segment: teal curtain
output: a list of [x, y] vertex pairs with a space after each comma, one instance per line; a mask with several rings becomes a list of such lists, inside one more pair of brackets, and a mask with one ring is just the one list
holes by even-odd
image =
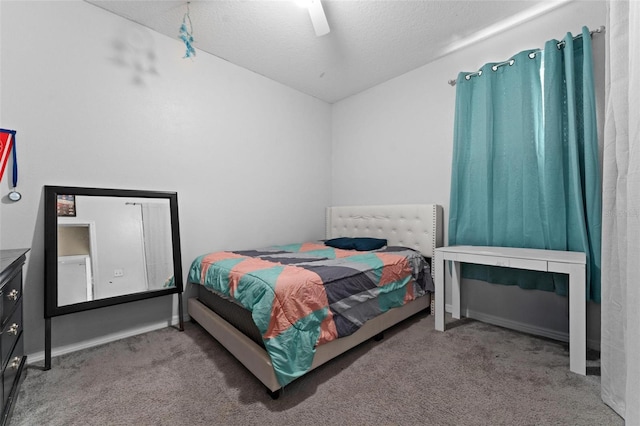
[[[570, 32], [562, 41], [549, 40], [543, 50], [528, 50], [519, 53], [506, 62], [485, 64], [477, 73], [460, 73], [456, 82], [456, 102], [449, 224], [449, 245], [470, 245], [535, 248], [584, 252], [587, 256], [587, 298], [600, 303], [601, 191], [591, 41], [588, 28], [584, 27], [581, 36], [574, 38]], [[498, 284], [517, 285], [523, 288], [552, 291], [567, 296], [568, 283], [566, 275], [463, 264], [463, 276]]]

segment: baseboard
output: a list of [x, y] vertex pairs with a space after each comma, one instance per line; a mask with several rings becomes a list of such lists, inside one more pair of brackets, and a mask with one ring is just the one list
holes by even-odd
[[[498, 326], [522, 332], [555, 340], [565, 342], [569, 342], [569, 334], [546, 328], [507, 319], [467, 309], [462, 315], [466, 317]], [[170, 325], [174, 326], [179, 323], [177, 314], [172, 317], [170, 324], [165, 321], [138, 328], [127, 330], [123, 332], [111, 334], [106, 336], [52, 349], [52, 357], [54, 357], [97, 346], [152, 331], [164, 328]], [[41, 351], [26, 355], [29, 365], [40, 362], [44, 360], [44, 351]], [[587, 347], [600, 352], [600, 341], [589, 339], [587, 341]], [[451, 313], [452, 309], [450, 303], [445, 306], [445, 312]], [[185, 314], [184, 321], [189, 321], [190, 317]]]
[[[569, 332], [563, 332], [516, 321], [468, 309], [464, 312], [460, 312], [462, 316], [478, 320], [479, 321], [514, 330], [563, 342], [569, 342]], [[600, 341], [591, 339], [587, 339], [587, 348], [600, 352]], [[452, 313], [452, 307], [448, 303], [445, 307], [445, 312]]]
[[[97, 338], [75, 343], [70, 345], [52, 348], [52, 358], [62, 355], [97, 346], [112, 342], [137, 335], [153, 331], [171, 326], [175, 326], [179, 324], [179, 319], [178, 315], [174, 315], [169, 322], [165, 321], [159, 322], [142, 327], [130, 329], [117, 333], [111, 334]], [[44, 350], [27, 355], [28, 365], [44, 361]], [[184, 321], [188, 321], [190, 318], [186, 315]]]

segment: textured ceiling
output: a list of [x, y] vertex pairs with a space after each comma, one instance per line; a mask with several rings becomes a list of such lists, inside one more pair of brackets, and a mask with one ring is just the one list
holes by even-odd
[[[319, 38], [315, 35], [308, 11], [291, 0], [190, 0], [189, 7], [196, 52], [204, 51], [320, 99], [332, 103], [426, 64], [465, 43], [506, 27], [511, 26], [563, 4], [569, 0], [547, 1], [504, 0], [500, 1], [366, 0], [323, 0], [322, 4], [330, 27], [330, 33]], [[187, 8], [187, 1], [147, 0], [85, 0], [90, 3], [178, 40], [178, 31]]]

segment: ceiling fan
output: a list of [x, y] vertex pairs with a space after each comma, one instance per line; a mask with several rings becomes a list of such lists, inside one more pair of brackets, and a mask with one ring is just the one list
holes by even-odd
[[330, 30], [323, 7], [320, 0], [299, 0], [302, 6], [308, 9], [309, 13], [314, 29], [316, 36], [322, 36], [328, 34]]

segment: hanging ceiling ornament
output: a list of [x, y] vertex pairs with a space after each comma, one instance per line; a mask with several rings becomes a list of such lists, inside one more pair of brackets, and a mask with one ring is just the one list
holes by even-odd
[[189, 58], [195, 56], [196, 52], [193, 46], [194, 39], [192, 35], [193, 31], [192, 23], [190, 18], [189, 3], [187, 1], [187, 11], [183, 17], [183, 21], [180, 27], [179, 34], [179, 38], [185, 43], [186, 51], [184, 58]]

